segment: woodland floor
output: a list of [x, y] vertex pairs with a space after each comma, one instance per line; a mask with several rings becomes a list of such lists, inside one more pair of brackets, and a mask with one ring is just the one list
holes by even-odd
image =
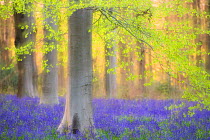
[[[60, 104], [54, 106], [40, 105], [38, 98], [25, 98], [19, 99], [12, 95], [6, 95], [0, 94], [0, 139], [16, 139], [20, 140], [24, 139], [69, 139], [74, 137], [76, 139], [90, 139], [92, 136], [95, 139], [112, 140], [110, 139], [119, 140], [126, 140], [130, 139], [135, 140], [154, 140], [158, 139], [165, 140], [163, 139], [177, 140], [206, 140], [210, 139], [210, 111], [204, 110], [200, 111], [196, 110], [194, 115], [188, 113], [188, 106], [195, 104], [195, 102], [178, 101], [170, 100], [152, 100], [148, 99], [140, 100], [105, 99], [94, 99], [93, 101], [94, 121], [97, 134], [90, 135], [84, 134], [72, 135], [74, 134], [64, 134], [60, 135], [55, 132], [62, 118], [64, 110], [65, 99], [61, 97], [59, 98]], [[167, 108], [172, 104], [180, 105], [182, 102], [186, 102], [186, 106], [178, 109], [168, 110]]]

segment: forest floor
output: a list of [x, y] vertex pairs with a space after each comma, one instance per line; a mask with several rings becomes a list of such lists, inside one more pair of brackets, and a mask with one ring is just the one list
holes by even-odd
[[[31, 98], [27, 97], [20, 99], [13, 95], [8, 95], [0, 94], [0, 139], [16, 139], [20, 140], [24, 139], [70, 139], [74, 137], [76, 139], [85, 139], [122, 140], [126, 140], [130, 139], [135, 140], [154, 140], [158, 139], [182, 140], [180, 139], [189, 140], [208, 140], [210, 137], [210, 111], [204, 110], [201, 111], [197, 110], [193, 114], [188, 112], [188, 107], [197, 103], [177, 100], [179, 101], [169, 100], [150, 100], [152, 99], [136, 100], [110, 99], [94, 99], [93, 101], [94, 123], [97, 133], [92, 135], [82, 134], [75, 135], [71, 134], [59, 134], [55, 132], [62, 118], [64, 110], [65, 98], [59, 97], [60, 104], [52, 106], [39, 104], [39, 98]], [[170, 110], [168, 109], [171, 104], [181, 105], [182, 103], [186, 103], [186, 106], [181, 108]]]

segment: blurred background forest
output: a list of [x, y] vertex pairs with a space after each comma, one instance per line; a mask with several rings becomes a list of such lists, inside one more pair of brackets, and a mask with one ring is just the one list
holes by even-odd
[[[176, 69], [176, 67], [170, 59], [165, 59], [168, 57], [160, 57], [159, 62], [157, 62], [152, 49], [147, 47], [138, 47], [143, 44], [137, 41], [135, 44], [130, 42], [130, 35], [124, 34], [123, 33], [124, 41], [116, 41], [116, 43], [112, 43], [111, 47], [107, 44], [106, 37], [109, 38], [111, 36], [115, 36], [116, 32], [115, 29], [108, 37], [96, 28], [94, 28], [93, 31], [92, 47], [93, 65], [93, 97], [112, 97], [131, 99], [149, 98], [160, 99], [167, 99], [171, 98], [176, 99], [180, 99], [184, 89], [188, 88], [188, 77], [179, 72], [173, 72], [173, 76], [170, 75], [170, 71]], [[139, 13], [148, 19], [145, 23], [151, 29], [160, 30], [165, 34], [173, 34], [173, 29], [182, 26], [182, 30], [188, 26], [193, 28], [192, 32], [195, 32], [191, 37], [191, 43], [194, 51], [190, 54], [184, 54], [189, 58], [193, 65], [200, 67], [210, 72], [210, 58], [208, 54], [210, 47], [210, 36], [207, 31], [208, 31], [210, 25], [208, 16], [201, 16], [185, 13], [181, 16], [174, 15], [173, 13], [168, 12], [166, 16], [159, 17], [157, 12], [155, 15], [150, 8]], [[18, 85], [18, 75], [16, 57], [15, 58], [16, 52], [14, 43], [15, 39], [14, 16], [11, 15], [9, 18], [5, 19], [1, 18], [0, 21], [0, 93], [15, 94], [17, 93]], [[67, 17], [61, 17], [59, 25], [59, 30], [63, 31], [63, 39], [59, 42], [58, 53], [58, 61], [57, 65], [58, 71], [58, 94], [62, 96], [67, 93], [68, 85], [68, 35], [65, 31], [67, 31]], [[41, 94], [42, 88], [44, 66], [42, 46], [44, 41], [43, 38], [44, 35], [42, 17], [43, 16], [41, 12], [35, 12], [36, 25], [37, 29], [36, 36], [36, 41], [34, 51], [35, 64], [37, 69], [35, 76], [38, 78], [38, 93]], [[209, 0], [195, 0], [191, 2], [187, 2], [181, 6], [189, 9], [198, 11], [201, 13], [208, 13], [210, 9]], [[152, 6], [155, 7], [170, 0], [152, 0]], [[100, 14], [98, 12], [94, 12], [93, 21], [93, 26], [95, 26], [100, 18]], [[42, 8], [42, 5], [35, 3], [37, 9]], [[185, 37], [173, 36], [183, 41]], [[0, 6], [10, 1], [1, 1]], [[159, 55], [163, 56], [165, 53], [160, 51]], [[65, 9], [60, 11], [60, 13], [65, 12]], [[177, 39], [174, 39], [174, 44], [176, 44]], [[164, 47], [168, 48], [166, 39], [166, 44]], [[166, 66], [169, 70], [164, 70]], [[118, 34], [120, 36], [119, 31]]]

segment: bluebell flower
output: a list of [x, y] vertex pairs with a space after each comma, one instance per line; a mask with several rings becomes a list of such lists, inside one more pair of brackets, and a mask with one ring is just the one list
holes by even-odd
[[[183, 118], [183, 113], [187, 114], [189, 105], [195, 105], [197, 102], [190, 102], [179, 100], [176, 101], [172, 100], [135, 100], [113, 99], [93, 99], [93, 115], [95, 127], [96, 129], [101, 130], [101, 134], [91, 134], [91, 135], [103, 140], [110, 139], [117, 137], [123, 139], [137, 139], [143, 137], [147, 139], [168, 139], [172, 140], [179, 139], [205, 139], [209, 138], [210, 123], [209, 119], [210, 111], [204, 110], [200, 111], [195, 109], [195, 115], [191, 117], [187, 115]], [[62, 118], [65, 102], [65, 98], [59, 98], [60, 104], [55, 106], [43, 105], [39, 105], [39, 99], [27, 97], [20, 99], [13, 95], [0, 95], [0, 139], [4, 137], [10, 139], [14, 138], [35, 139], [43, 139], [47, 137], [53, 137], [69, 139], [73, 137], [80, 139], [88, 139], [84, 134], [74, 135], [70, 134], [66, 135], [63, 134], [59, 135], [54, 132], [58, 126]], [[178, 109], [168, 110], [164, 107], [173, 104], [180, 104], [183, 102], [187, 103], [185, 107]]]

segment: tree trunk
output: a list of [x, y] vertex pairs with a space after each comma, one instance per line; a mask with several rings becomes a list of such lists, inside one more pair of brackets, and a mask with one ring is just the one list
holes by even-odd
[[[61, 61], [59, 62], [60, 64], [58, 66], [58, 92], [62, 93], [62, 96], [64, 92], [65, 94], [67, 90], [66, 91], [67, 87], [66, 76], [65, 72], [66, 74], [65, 68], [63, 63], [65, 63]], [[61, 51], [60, 56], [63, 56], [65, 54], [62, 52]]]
[[[17, 49], [16, 53], [18, 60], [18, 91], [17, 96], [19, 97], [28, 96], [33, 97], [37, 96], [37, 93], [34, 86], [34, 81], [35, 83], [34, 76], [34, 72], [36, 68], [35, 67], [33, 55], [33, 50], [35, 42], [35, 20], [32, 12], [30, 13], [25, 14], [21, 13], [17, 13], [16, 10], [14, 14], [15, 28], [15, 33], [16, 31], [15, 40], [15, 45]], [[27, 7], [30, 5], [28, 4], [25, 6]], [[21, 27], [22, 25], [22, 29]]]
[[43, 73], [43, 79], [42, 96], [40, 102], [40, 103], [49, 104], [58, 104], [58, 81], [57, 54], [57, 41], [53, 32], [57, 33], [58, 27], [57, 23], [57, 19], [54, 19], [50, 14], [54, 13], [53, 12], [52, 5], [48, 6], [49, 5], [45, 5], [45, 19], [46, 17], [44, 24], [45, 22], [44, 31], [45, 39], [45, 43], [44, 45], [46, 49], [45, 48], [44, 61], [45, 61], [47, 65]]
[[64, 112], [63, 117], [59, 126], [57, 130], [58, 132], [62, 133], [66, 133], [70, 132], [69, 128], [71, 128], [69, 126], [71, 125], [70, 114], [70, 95], [68, 90], [68, 94], [67, 92], [65, 99], [66, 97], [65, 108]]
[[[69, 51], [70, 79], [69, 78], [70, 86], [70, 102], [68, 105], [66, 102], [66, 106], [69, 106], [70, 110], [70, 115], [71, 124], [70, 131], [75, 135], [78, 131], [82, 132], [86, 131], [88, 128], [93, 126], [93, 122], [92, 101], [92, 64], [91, 41], [92, 36], [90, 31], [92, 22], [92, 10], [85, 8], [87, 9], [80, 9], [74, 12], [71, 16], [69, 20]], [[64, 130], [61, 128], [67, 126], [63, 124], [63, 126], [59, 126], [59, 130]], [[68, 113], [64, 113], [64, 115], [68, 115]]]
[[140, 46], [139, 52], [139, 56], [141, 59], [139, 62], [139, 75], [141, 76], [139, 80], [140, 86], [139, 84], [140, 92], [140, 97], [144, 97], [144, 95], [146, 91], [144, 84], [145, 84], [145, 68], [146, 70], [145, 65], [146, 61], [145, 56], [145, 50], [143, 44], [139, 42], [137, 42], [137, 45]]
[[[206, 70], [210, 75], [210, 55], [208, 54], [207, 54], [206, 57]], [[210, 52], [210, 34], [207, 34], [207, 40], [206, 38], [207, 42], [207, 53], [208, 53]], [[210, 15], [210, 1], [208, 1], [208, 6], [207, 11]], [[209, 20], [207, 24], [209, 29], [210, 31], [210, 22]]]
[[126, 48], [126, 44], [125, 44], [121, 42], [118, 43], [120, 49], [119, 50], [119, 58], [120, 60], [119, 65], [121, 66], [120, 69], [119, 79], [120, 78], [118, 89], [119, 93], [118, 91], [119, 95], [117, 95], [121, 98], [125, 98], [125, 99], [129, 98], [129, 88], [128, 88], [129, 86], [128, 81], [126, 79], [127, 66], [123, 66], [122, 63], [126, 63], [130, 62], [128, 60], [128, 56], [125, 56], [125, 54], [123, 54], [123, 50]]
[[71, 105], [70, 107], [73, 133], [76, 133], [77, 130], [82, 131], [83, 131], [87, 128], [92, 126], [93, 125], [92, 102], [92, 62], [91, 41], [92, 33], [88, 30], [91, 29], [92, 19], [92, 11], [89, 9], [80, 9], [73, 13], [69, 20], [70, 25], [70, 81], [70, 91], [71, 95], [70, 100]]
[[13, 26], [13, 17], [11, 17], [7, 19], [0, 19], [0, 63], [2, 63], [8, 65], [9, 65], [9, 62], [11, 62], [11, 58], [10, 60], [11, 55], [8, 49], [5, 48], [13, 46], [12, 45], [11, 39], [13, 38], [13, 32], [14, 34], [13, 29], [14, 31], [12, 24]]
[[[108, 98], [112, 98], [116, 97], [117, 82], [116, 77], [116, 68], [117, 64], [116, 53], [116, 47], [114, 44], [112, 47], [108, 46], [106, 46], [106, 52], [105, 57], [106, 63], [107, 63], [105, 68], [106, 76], [105, 75], [106, 79], [105, 84], [106, 94]], [[109, 70], [114, 70], [109, 72], [108, 72]]]
[[[203, 42], [203, 38], [201, 38], [202, 35], [201, 34], [197, 34], [197, 38], [195, 39], [195, 43], [201, 43], [201, 45], [197, 45], [196, 50], [197, 53], [195, 57], [196, 65], [196, 66], [200, 67], [202, 66], [201, 61], [202, 59], [201, 52], [203, 45], [202, 47]], [[195, 16], [191, 17], [193, 18], [193, 24], [194, 28], [201, 28], [202, 24], [201, 26], [201, 17]], [[200, 3], [201, 5], [200, 0], [195, 0], [193, 3], [193, 9], [196, 9], [198, 11], [202, 11], [200, 5]]]
[[[105, 70], [105, 87], [106, 95], [108, 98], [112, 98], [116, 97], [117, 93], [117, 85], [116, 72], [117, 62], [116, 49], [117, 47], [114, 39], [112, 38], [110, 38], [106, 40], [105, 51], [105, 59], [106, 63]], [[113, 13], [113, 8], [109, 9], [109, 13], [114, 16]], [[114, 29], [110, 31], [112, 32], [111, 33], [115, 34], [115, 29]]]

